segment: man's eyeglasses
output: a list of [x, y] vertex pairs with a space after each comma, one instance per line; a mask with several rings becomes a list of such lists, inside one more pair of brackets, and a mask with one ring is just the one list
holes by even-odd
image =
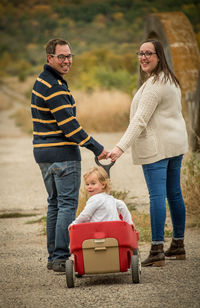
[[58, 61], [62, 62], [66, 60], [67, 59], [68, 60], [72, 60], [72, 59], [74, 55], [72, 54], [67, 55], [61, 54], [57, 55], [53, 54], [49, 54], [53, 57], [57, 57]]
[[138, 57], [139, 58], [143, 58], [141, 57], [145, 56], [145, 58], [149, 58], [154, 54], [156, 54], [156, 52], [153, 52], [148, 51], [144, 52], [138, 52], [136, 53]]

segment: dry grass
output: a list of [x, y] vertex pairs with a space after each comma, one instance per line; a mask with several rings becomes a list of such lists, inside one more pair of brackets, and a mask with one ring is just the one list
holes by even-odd
[[14, 118], [17, 126], [21, 128], [24, 132], [32, 134], [32, 123], [30, 109], [27, 107], [21, 107], [14, 113], [12, 117]]
[[4, 80], [4, 84], [8, 86], [13, 92], [14, 95], [14, 93], [19, 94], [23, 96], [26, 96], [26, 93], [29, 92], [31, 93], [31, 89], [32, 89], [34, 83], [37, 76], [28, 76], [25, 81], [18, 81], [20, 80], [16, 77], [8, 77]]
[[79, 194], [79, 199], [77, 212], [76, 216], [78, 216], [83, 210], [87, 201], [89, 196], [88, 195], [85, 189], [83, 188], [81, 188]]
[[[131, 100], [130, 96], [125, 93], [118, 91], [104, 91], [96, 90], [92, 92], [85, 92], [74, 90], [71, 91], [76, 101], [77, 107], [77, 118], [83, 128], [88, 132], [113, 132], [125, 130], [128, 124], [129, 116], [129, 109]], [[7, 109], [12, 107], [11, 102], [15, 101], [23, 106], [15, 112], [14, 117], [16, 122], [25, 132], [30, 133], [32, 130], [32, 123], [30, 114], [28, 110], [30, 109], [31, 92], [35, 79], [34, 75], [27, 78], [25, 82], [21, 82], [15, 77], [9, 77], [4, 81], [4, 85], [7, 85], [9, 92], [3, 98], [3, 93], [0, 94], [1, 104], [0, 103], [1, 109]], [[4, 104], [4, 98], [6, 99]]]
[[130, 96], [122, 92], [118, 91], [95, 91], [91, 93], [82, 92], [78, 91], [73, 91], [73, 95], [75, 98], [77, 105], [77, 117], [82, 127], [87, 131], [94, 132], [92, 131], [101, 132], [111, 132], [122, 131], [126, 129], [128, 124], [129, 118], [129, 110], [131, 101]]
[[182, 185], [183, 193], [183, 197], [185, 202], [187, 215], [187, 226], [192, 227], [200, 227], [200, 154], [190, 154], [184, 162], [183, 167]]
[[2, 95], [0, 95], [0, 112], [3, 111], [7, 110], [13, 107], [11, 106], [13, 105], [12, 102], [7, 102], [4, 100], [2, 100]]
[[4, 93], [3, 92], [1, 88], [1, 85], [0, 88], [0, 112], [12, 108], [13, 104], [12, 100]]
[[24, 132], [28, 133], [32, 132], [32, 123], [30, 111], [30, 95], [32, 86], [35, 79], [34, 77], [27, 78], [26, 82], [20, 82], [17, 77], [7, 77], [0, 86], [0, 111], [7, 110], [12, 108], [13, 112], [12, 116], [15, 120], [17, 126], [21, 127]]
[[46, 224], [47, 218], [46, 216], [42, 216], [41, 218], [34, 220], [32, 220], [25, 223], [28, 224], [32, 224], [39, 223], [41, 227], [41, 233], [42, 235], [46, 235]]
[[[148, 213], [139, 212], [138, 210], [133, 210], [131, 212], [133, 219], [135, 225], [137, 230], [139, 231], [139, 236], [140, 242], [150, 242], [152, 241], [151, 230], [150, 218], [150, 214]], [[170, 213], [168, 207], [167, 208], [166, 216], [165, 231], [165, 239], [167, 238], [171, 238], [172, 236], [172, 226], [171, 222]]]

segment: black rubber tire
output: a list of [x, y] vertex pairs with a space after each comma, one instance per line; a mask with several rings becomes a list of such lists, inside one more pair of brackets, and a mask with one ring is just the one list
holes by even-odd
[[136, 256], [135, 254], [131, 256], [131, 268], [132, 282], [135, 283], [140, 283], [141, 271], [141, 264], [140, 255], [139, 252]]
[[72, 260], [67, 260], [66, 263], [66, 283], [68, 288], [73, 288], [74, 286], [74, 281], [75, 277], [74, 270], [74, 264]]

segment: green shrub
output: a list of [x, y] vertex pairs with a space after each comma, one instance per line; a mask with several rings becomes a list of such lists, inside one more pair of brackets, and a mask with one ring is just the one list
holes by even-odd
[[99, 66], [101, 67], [97, 67], [95, 75], [95, 77], [102, 88], [109, 90], [113, 88], [126, 92], [130, 92], [135, 86], [134, 81], [134, 77], [127, 71], [123, 69], [121, 69], [114, 71], [111, 69], [104, 66]]

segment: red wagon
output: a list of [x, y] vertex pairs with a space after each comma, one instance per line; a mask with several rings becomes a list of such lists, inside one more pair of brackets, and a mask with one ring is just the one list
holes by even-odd
[[97, 222], [84, 223], [71, 226], [69, 231], [70, 239], [70, 251], [74, 256], [74, 260], [66, 260], [66, 282], [68, 287], [70, 288], [74, 287], [75, 277], [79, 277], [84, 275], [123, 272], [131, 270], [132, 280], [133, 283], [140, 283], [141, 265], [140, 256], [138, 246], [139, 235], [135, 228], [122, 220], [121, 221]]

